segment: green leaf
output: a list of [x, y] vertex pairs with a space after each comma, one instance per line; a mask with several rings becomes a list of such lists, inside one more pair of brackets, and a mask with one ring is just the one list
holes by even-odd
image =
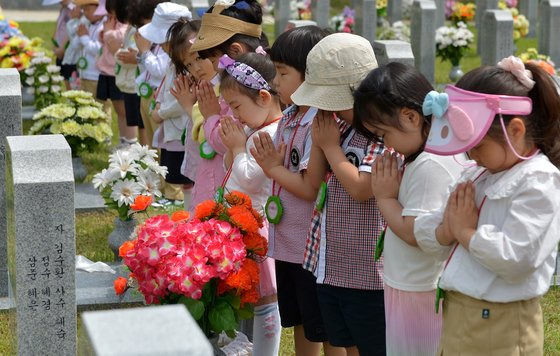
[[228, 330], [236, 329], [238, 325], [235, 318], [234, 312], [231, 306], [227, 303], [223, 301], [219, 301], [215, 306], [210, 309], [209, 314], [209, 321], [212, 328], [215, 332], [220, 333], [221, 331]]
[[243, 320], [245, 319], [249, 319], [253, 317], [254, 313], [252, 305], [251, 305], [247, 303], [242, 307], [244, 308], [240, 308], [237, 312], [238, 317]]
[[183, 296], [179, 299], [179, 303], [181, 303], [185, 305], [195, 320], [200, 320], [204, 314], [205, 308], [204, 303], [199, 300], [197, 300]]

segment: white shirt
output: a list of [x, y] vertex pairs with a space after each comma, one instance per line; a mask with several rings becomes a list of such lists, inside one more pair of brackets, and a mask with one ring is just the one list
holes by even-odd
[[79, 39], [77, 35], [77, 29], [81, 23], [88, 23], [86, 17], [78, 18], [71, 19], [67, 22], [66, 26], [67, 32], [69, 39], [68, 47], [66, 48], [62, 62], [62, 64], [69, 65], [75, 65], [80, 57], [80, 49], [81, 47]]
[[[475, 183], [477, 205], [480, 206], [486, 195], [486, 200], [480, 212], [477, 230], [470, 242], [468, 251], [459, 244], [441, 278], [440, 287], [446, 290], [456, 291], [474, 298], [494, 302], [508, 302], [525, 300], [544, 295], [548, 290], [553, 273], [560, 235], [560, 172], [542, 153], [529, 160], [519, 163], [508, 170], [494, 174], [485, 171]], [[418, 242], [424, 249], [435, 251], [442, 249], [435, 237], [435, 229], [441, 223], [445, 206], [440, 209], [420, 216], [415, 221], [415, 233]], [[459, 181], [474, 180], [483, 170], [478, 167], [466, 170]]]
[[85, 58], [87, 61], [87, 67], [80, 71], [80, 77], [87, 80], [98, 81], [99, 75], [100, 73], [95, 63], [98, 56], [99, 56], [102, 45], [99, 39], [99, 35], [103, 28], [105, 18], [93, 24], [88, 25], [88, 35], [79, 36], [78, 38], [80, 46], [80, 56]]
[[251, 198], [254, 209], [262, 213], [272, 189], [272, 180], [266, 176], [264, 172], [250, 152], [250, 148], [254, 147], [253, 139], [261, 132], [267, 132], [272, 137], [274, 137], [279, 122], [275, 122], [255, 132], [251, 130], [251, 134], [246, 143], [246, 152], [236, 155], [233, 161], [231, 174], [226, 183], [226, 192], [236, 190], [245, 193]]
[[[438, 156], [423, 151], [415, 160], [406, 166], [399, 190], [398, 200], [403, 207], [402, 216], [410, 216], [415, 217], [446, 204], [448, 187], [459, 177], [464, 168], [451, 156]], [[438, 256], [424, 252], [421, 248], [409, 245], [400, 238], [388, 227], [385, 235], [384, 250], [384, 282], [391, 287], [400, 290], [417, 292], [434, 290], [437, 286], [437, 281], [442, 269], [443, 260], [448, 256], [444, 253]], [[461, 156], [457, 156], [458, 161], [465, 161]]]
[[170, 62], [165, 75], [165, 79], [161, 87], [157, 89], [156, 94], [155, 101], [160, 104], [160, 108], [158, 112], [163, 121], [154, 134], [154, 146], [160, 148], [166, 148], [165, 146], [161, 147], [158, 143], [167, 143], [171, 141], [178, 141], [178, 144], [173, 149], [169, 148], [166, 149], [173, 151], [184, 151], [184, 147], [181, 143], [181, 137], [188, 118], [187, 114], [169, 90], [174, 87], [173, 83], [176, 76], [176, 70], [174, 65]]
[[155, 47], [153, 52], [150, 50], [143, 54], [140, 58], [139, 66], [140, 70], [140, 74], [136, 79], [137, 90], [142, 83], [147, 81], [152, 88], [157, 88], [161, 83], [171, 61], [169, 56], [163, 50], [160, 46]]

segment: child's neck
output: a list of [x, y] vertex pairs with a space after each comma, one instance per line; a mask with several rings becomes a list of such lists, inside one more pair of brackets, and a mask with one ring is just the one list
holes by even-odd
[[273, 105], [269, 111], [269, 113], [264, 123], [264, 125], [270, 124], [271, 123], [277, 120], [283, 116], [283, 113], [279, 105]]

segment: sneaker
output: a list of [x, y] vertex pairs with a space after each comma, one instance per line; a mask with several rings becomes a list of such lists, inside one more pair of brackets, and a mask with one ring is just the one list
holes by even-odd
[[173, 204], [173, 201], [169, 200], [165, 198], [163, 198], [159, 200], [158, 201], [153, 203], [152, 206], [157, 207], [165, 207], [169, 206]]
[[182, 200], [174, 200], [173, 203], [173, 205], [178, 206], [184, 206], [184, 201]]

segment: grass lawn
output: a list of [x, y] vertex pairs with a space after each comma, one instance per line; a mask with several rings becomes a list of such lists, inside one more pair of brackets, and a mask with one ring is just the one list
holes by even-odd
[[[83, 255], [92, 260], [105, 261], [113, 261], [113, 255], [108, 246], [107, 237], [113, 228], [113, 221], [116, 216], [115, 212], [106, 211], [102, 212], [80, 213], [76, 215], [76, 238], [77, 254]], [[545, 336], [545, 355], [560, 355], [560, 288], [553, 288], [542, 299], [542, 305], [544, 314]], [[24, 22], [19, 24], [23, 32], [30, 37], [38, 36], [44, 39], [46, 46], [50, 46], [50, 37], [56, 25], [52, 22], [38, 23], [28, 23]], [[9, 325], [7, 313], [0, 312], [0, 355], [9, 355], [12, 347], [11, 332]], [[89, 173], [85, 180], [90, 180], [93, 174], [105, 167], [107, 160], [109, 149], [106, 151], [88, 155], [84, 157], [84, 163], [88, 169]], [[293, 355], [293, 329], [283, 330], [280, 355]], [[462, 68], [466, 72], [480, 65], [480, 60], [476, 55], [475, 50], [476, 46], [472, 47], [462, 62]], [[436, 83], [448, 83], [447, 77], [451, 67], [449, 63], [443, 63], [437, 59], [436, 64]], [[525, 51], [528, 47], [536, 47], [536, 39], [524, 39], [517, 42], [518, 53]], [[273, 25], [266, 25], [264, 29], [270, 39], [274, 38]], [[27, 120], [24, 124], [24, 132], [32, 125]], [[151, 210], [150, 215], [162, 213], [162, 210]], [[113, 119], [113, 130], [117, 133], [116, 119]], [[337, 7], [347, 1], [336, 1]], [[113, 138], [113, 145], [117, 140], [116, 133]]]

